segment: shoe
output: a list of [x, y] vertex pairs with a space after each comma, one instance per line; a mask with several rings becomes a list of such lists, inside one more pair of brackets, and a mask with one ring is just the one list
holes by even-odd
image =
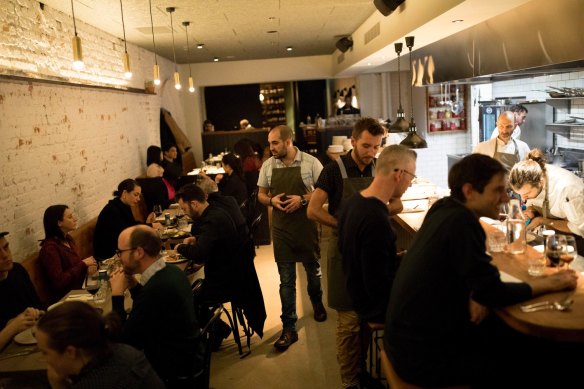
[[210, 346], [212, 351], [218, 351], [224, 339], [225, 339], [230, 335], [231, 331], [231, 327], [221, 320], [214, 325], [212, 338]]
[[294, 330], [288, 329], [284, 329], [279, 339], [274, 343], [274, 347], [279, 350], [283, 351], [287, 350], [289, 346], [297, 341], [298, 341], [298, 336], [296, 331]]
[[322, 302], [316, 302], [318, 303], [313, 303], [314, 319], [318, 322], [322, 322], [326, 320], [327, 318], [327, 313], [324, 306]]

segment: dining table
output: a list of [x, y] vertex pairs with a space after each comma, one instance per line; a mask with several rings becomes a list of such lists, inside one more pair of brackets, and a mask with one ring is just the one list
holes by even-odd
[[[578, 255], [569, 266], [578, 272], [578, 280], [576, 290], [544, 294], [518, 304], [493, 310], [508, 326], [523, 334], [553, 341], [579, 343], [584, 342], [584, 257]], [[432, 189], [424, 188], [418, 188], [406, 193], [402, 200], [404, 211], [391, 217], [400, 231], [398, 235], [398, 247], [400, 240], [400, 234], [406, 236], [401, 238], [402, 247], [407, 248], [412, 242], [417, 232], [421, 227], [429, 207], [429, 193]], [[524, 253], [520, 254], [513, 254], [503, 251], [490, 253], [493, 265], [497, 267], [501, 275], [501, 279], [506, 282], [524, 282], [533, 278], [527, 271], [529, 258], [544, 255], [528, 244]], [[523, 312], [520, 306], [548, 301], [551, 302], [572, 300], [573, 302], [569, 308], [563, 311], [550, 309], [533, 312]], [[481, 218], [481, 224], [488, 238], [490, 234], [500, 233], [490, 219]], [[543, 276], [552, 274], [559, 270], [554, 267], [546, 267]]]

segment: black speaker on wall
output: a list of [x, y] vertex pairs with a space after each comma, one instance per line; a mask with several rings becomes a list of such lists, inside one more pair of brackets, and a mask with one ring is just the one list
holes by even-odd
[[398, 6], [402, 4], [405, 0], [374, 0], [374, 4], [379, 11], [385, 16], [387, 16], [393, 12]]
[[336, 46], [343, 54], [353, 46], [353, 42], [350, 38], [346, 37], [343, 37], [336, 42]]

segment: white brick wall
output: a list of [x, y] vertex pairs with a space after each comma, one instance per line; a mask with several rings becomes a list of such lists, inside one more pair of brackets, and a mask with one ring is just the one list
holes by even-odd
[[[144, 171], [145, 151], [149, 144], [159, 144], [159, 111], [164, 102], [160, 96], [46, 83], [38, 81], [25, 82], [0, 79], [0, 168], [2, 172], [0, 198], [0, 231], [10, 230], [9, 238], [15, 260], [20, 261], [38, 249], [38, 240], [44, 237], [42, 219], [44, 211], [49, 205], [61, 203], [69, 205], [78, 215], [80, 224], [96, 216], [109, 199], [121, 180], [139, 175]], [[83, 50], [86, 67], [82, 72], [74, 72], [71, 67], [72, 19], [48, 7], [41, 11], [38, 2], [30, 0], [1, 0], [0, 5], [0, 73], [41, 78], [50, 76], [84, 84], [97, 83], [144, 88], [144, 82], [152, 77], [153, 53], [128, 44], [134, 78], [128, 83], [123, 77], [123, 66], [121, 61], [122, 41], [83, 23], [77, 23], [79, 34], [83, 40]], [[158, 57], [163, 78], [169, 79], [173, 73], [171, 61]]]

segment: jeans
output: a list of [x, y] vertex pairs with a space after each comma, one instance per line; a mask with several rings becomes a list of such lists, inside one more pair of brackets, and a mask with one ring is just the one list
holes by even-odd
[[[297, 313], [296, 312], [296, 262], [277, 262], [278, 270], [280, 277], [280, 286], [279, 291], [282, 307], [281, 319], [283, 324], [284, 329], [296, 330]], [[321, 280], [322, 274], [320, 264], [316, 259], [315, 261], [302, 262], [307, 275], [307, 288], [308, 294], [312, 303], [318, 303], [322, 301], [322, 295]]]

